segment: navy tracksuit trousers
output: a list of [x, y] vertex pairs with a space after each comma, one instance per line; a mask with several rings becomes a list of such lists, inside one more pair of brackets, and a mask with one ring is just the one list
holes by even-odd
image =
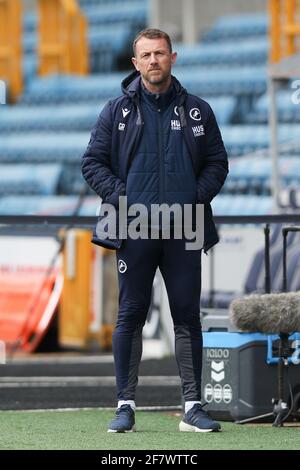
[[201, 250], [185, 250], [185, 239], [141, 239], [133, 240], [128, 238], [117, 252], [119, 287], [119, 312], [115, 331], [113, 337], [113, 349], [115, 364], [118, 396], [118, 400], [134, 400], [138, 377], [138, 369], [142, 353], [142, 329], [145, 323], [151, 299], [151, 294], [153, 281], [157, 267], [159, 267], [166, 286], [175, 332], [175, 353], [182, 385], [182, 390], [185, 401], [196, 401], [201, 399], [202, 338], [199, 309], [201, 286]]

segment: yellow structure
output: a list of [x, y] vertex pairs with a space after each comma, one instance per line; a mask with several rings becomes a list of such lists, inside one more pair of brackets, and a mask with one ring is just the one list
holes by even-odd
[[[112, 334], [114, 327], [112, 315], [116, 311], [117, 307], [114, 302], [116, 284], [117, 278], [113, 279], [105, 265], [105, 261], [108, 260], [108, 253], [112, 254], [113, 252], [96, 246], [91, 243], [91, 232], [83, 229], [71, 229], [61, 235], [65, 238], [63, 253], [63, 272], [64, 282], [59, 311], [59, 344], [64, 347], [87, 349], [91, 346], [96, 346], [106, 350], [111, 350], [112, 342]], [[107, 278], [105, 282], [103, 277]]]
[[80, 9], [76, 0], [39, 0], [38, 4], [39, 8], [39, 22], [38, 26], [39, 38], [38, 52], [39, 58], [39, 74], [43, 76], [53, 73], [60, 73], [86, 75], [89, 71], [89, 57], [87, 31], [87, 21]]
[[89, 338], [90, 312], [91, 267], [92, 259], [92, 254], [91, 233], [85, 230], [73, 229], [67, 232], [63, 255], [63, 263], [64, 285], [60, 304], [59, 325], [59, 343], [63, 346], [77, 347], [81, 348], [86, 346]]
[[269, 0], [270, 24], [270, 41], [271, 45], [270, 58], [270, 62], [274, 63], [278, 62], [283, 58], [294, 54], [300, 51], [300, 0]]
[[22, 62], [22, 9], [21, 0], [0, 0], [0, 79], [6, 81], [8, 85], [9, 95], [9, 99], [12, 101], [16, 101], [17, 97], [22, 93], [23, 87]]

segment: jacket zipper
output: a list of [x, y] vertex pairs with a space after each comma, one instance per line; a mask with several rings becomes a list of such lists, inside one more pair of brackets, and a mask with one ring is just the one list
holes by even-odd
[[164, 182], [165, 176], [164, 161], [163, 140], [162, 118], [162, 117], [160, 108], [157, 109], [158, 115], [158, 150], [159, 172], [159, 204], [166, 202], [165, 197], [165, 180]]

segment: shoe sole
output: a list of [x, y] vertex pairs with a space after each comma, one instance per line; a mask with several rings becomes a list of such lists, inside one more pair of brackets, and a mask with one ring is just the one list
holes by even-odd
[[212, 429], [201, 429], [195, 426], [190, 425], [182, 421], [181, 421], [179, 425], [179, 431], [184, 432], [200, 432], [204, 433], [211, 432], [217, 432], [221, 430], [219, 428], [218, 430]]
[[136, 432], [136, 428], [135, 425], [132, 429], [128, 430], [118, 430], [108, 429], [107, 432], [110, 433], [123, 433]]

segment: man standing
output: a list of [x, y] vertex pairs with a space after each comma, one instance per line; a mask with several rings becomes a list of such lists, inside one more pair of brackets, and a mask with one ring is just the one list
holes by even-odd
[[[178, 204], [182, 207], [204, 205], [204, 239], [203, 248], [205, 252], [219, 241], [213, 221], [210, 202], [219, 192], [224, 183], [228, 170], [227, 156], [216, 120], [209, 104], [197, 97], [189, 94], [171, 74], [171, 69], [176, 60], [169, 37], [166, 33], [156, 29], [145, 29], [137, 35], [133, 44], [134, 57], [132, 61], [136, 70], [122, 82], [122, 96], [107, 103], [96, 124], [82, 162], [82, 173], [91, 188], [102, 198], [103, 202], [118, 208], [120, 196], [126, 195], [129, 207], [138, 202], [150, 210], [156, 204]], [[159, 237], [150, 238], [128, 238], [116, 244], [119, 282], [119, 314], [113, 338], [113, 348], [118, 396], [116, 416], [110, 424], [108, 432], [127, 432], [135, 430], [135, 392], [138, 380], [138, 369], [142, 353], [142, 331], [150, 304], [152, 285], [156, 269], [160, 269], [166, 285], [175, 332], [175, 351], [185, 404], [185, 413], [179, 427], [180, 431], [208, 432], [220, 430], [220, 425], [211, 419], [201, 406], [202, 337], [199, 310], [201, 287], [201, 256], [202, 246], [195, 249], [186, 250], [186, 238], [171, 236], [164, 239], [163, 228], [159, 225], [158, 229]]]

